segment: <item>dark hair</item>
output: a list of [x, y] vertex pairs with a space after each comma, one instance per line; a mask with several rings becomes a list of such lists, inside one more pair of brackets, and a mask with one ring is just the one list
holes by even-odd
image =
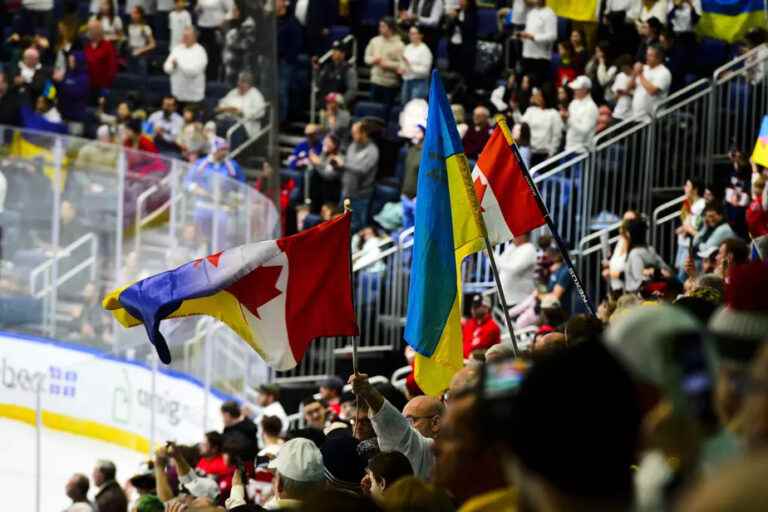
[[664, 26], [659, 19], [655, 17], [650, 17], [646, 22], [649, 28], [653, 30], [656, 34], [660, 34], [664, 27]]
[[747, 263], [749, 258], [749, 246], [742, 239], [736, 238], [729, 238], [722, 242], [726, 247], [726, 251], [733, 256], [734, 263], [739, 265]]
[[138, 135], [142, 135], [142, 120], [135, 117], [133, 117], [126, 122], [126, 127]]
[[698, 296], [683, 296], [674, 301], [674, 305], [683, 309], [698, 319], [702, 324], [706, 325], [711, 317], [720, 306], [714, 302]]
[[627, 54], [622, 54], [616, 59], [614, 63], [619, 70], [623, 67], [632, 67], [634, 59], [631, 55]]
[[324, 400], [320, 398], [316, 398], [312, 395], [309, 396], [304, 398], [301, 402], [302, 407], [305, 407], [313, 403], [319, 403], [323, 408], [327, 408], [327, 404]]
[[241, 414], [241, 409], [239, 404], [235, 401], [231, 400], [232, 401], [227, 401], [222, 404], [220, 409], [222, 413], [226, 413], [234, 417], [239, 417]]
[[105, 481], [114, 480], [116, 477], [116, 468], [115, 464], [111, 461], [107, 460], [99, 460], [96, 465], [98, 469], [104, 477]]
[[[635, 385], [627, 371], [600, 342], [590, 341], [562, 349], [536, 362], [525, 376], [514, 398], [509, 400], [510, 419], [503, 427], [502, 441], [519, 459], [523, 466], [543, 479], [564, 495], [594, 506], [583, 506], [584, 511], [606, 509], [606, 505], [615, 503], [615, 509], [624, 509], [631, 503], [633, 494], [633, 465], [636, 461], [640, 429], [641, 411], [636, 399]], [[590, 460], [597, 474], [582, 471], [583, 460]], [[562, 430], [563, 423], [577, 417], [581, 420], [571, 423], [567, 435]]]
[[709, 211], [715, 212], [719, 215], [723, 216], [723, 205], [716, 201], [711, 201], [707, 202], [703, 211], [705, 213]]
[[525, 147], [530, 145], [531, 132], [530, 127], [527, 123], [524, 122], [520, 124], [520, 134], [519, 138], [517, 142], [519, 146]]
[[609, 64], [612, 62], [613, 52], [613, 48], [610, 41], [606, 40], [600, 40], [597, 44], [597, 46], [603, 53], [606, 59], [606, 63]]
[[261, 418], [261, 426], [264, 433], [271, 436], [275, 437], [279, 436], [282, 430], [283, 425], [281, 420], [276, 416], [266, 416], [266, 415]]
[[652, 44], [648, 46], [649, 47], [647, 48], [653, 50], [657, 55], [660, 60], [663, 61], [665, 57], [666, 53], [664, 49], [661, 45], [657, 44]]
[[85, 475], [81, 474], [73, 474], [75, 488], [79, 494], [79, 496], [86, 497], [88, 493], [89, 489], [89, 479]]
[[705, 187], [704, 181], [699, 179], [693, 178], [688, 178], [687, 181], [689, 181], [694, 189], [696, 189], [699, 194], [701, 195], [704, 193]]
[[630, 249], [637, 247], [642, 247], [647, 245], [647, 224], [641, 217], [636, 219], [633, 219], [627, 222], [626, 228], [630, 239]]
[[111, 23], [113, 21], [115, 17], [115, 13], [114, 4], [112, 0], [108, 0], [106, 3], [108, 7], [108, 15], [107, 15]]
[[380, 19], [380, 23], [383, 23], [388, 26], [393, 33], [396, 29], [396, 23], [394, 18], [390, 16], [385, 16]]
[[142, 22], [146, 23], [146, 15], [145, 10], [142, 6], [137, 5], [132, 8], [139, 12], [140, 18]]
[[210, 431], [205, 433], [205, 437], [208, 443], [211, 448], [215, 448], [217, 452], [222, 452], [223, 440], [222, 434], [216, 431]]
[[371, 458], [368, 463], [367, 467], [377, 479], [384, 479], [388, 487], [401, 478], [413, 475], [414, 473], [411, 463], [405, 455], [397, 451], [381, 452]]
[[604, 329], [603, 323], [597, 318], [590, 315], [582, 314], [578, 314], [571, 317], [567, 322], [565, 328], [565, 332], [568, 344], [571, 345], [580, 341], [599, 337], [602, 333]]
[[558, 45], [562, 45], [567, 51], [570, 57], [573, 57], [574, 51], [574, 49], [572, 44], [569, 39], [564, 39], [559, 41], [558, 40]]

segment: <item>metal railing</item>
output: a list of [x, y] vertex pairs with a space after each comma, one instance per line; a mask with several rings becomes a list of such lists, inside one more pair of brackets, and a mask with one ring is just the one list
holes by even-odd
[[686, 200], [684, 195], [665, 202], [653, 210], [651, 220], [651, 229], [650, 234], [653, 245], [657, 253], [668, 263], [674, 264], [676, 258], [677, 236], [675, 231], [676, 225], [675, 220], [680, 218], [680, 211], [682, 203]]
[[[42, 325], [45, 332], [54, 337], [56, 332], [57, 296], [59, 289], [75, 277], [88, 269], [91, 282], [95, 281], [98, 261], [98, 238], [92, 233], [87, 233], [66, 247], [59, 249], [54, 247], [54, 256], [37, 266], [30, 272], [29, 281], [29, 292], [31, 296], [43, 301], [43, 320]], [[81, 254], [75, 254], [76, 250], [90, 244], [90, 255], [77, 263], [63, 274], [58, 274], [58, 270], [62, 261], [73, 256], [80, 258]], [[39, 286], [38, 281], [42, 281]]]
[[134, 236], [134, 251], [139, 256], [141, 255], [142, 243], [142, 234], [144, 229], [170, 210], [172, 203], [171, 195], [158, 207], [149, 211], [144, 214], [145, 205], [149, 198], [160, 192], [165, 193], [169, 191], [172, 182], [178, 178], [178, 172], [172, 172], [137, 196], [134, 224], [135, 233]]
[[[272, 147], [274, 133], [272, 122], [273, 117], [270, 112], [272, 106], [268, 103], [265, 103], [264, 114], [261, 119], [267, 118], [269, 121], [254, 134], [249, 136], [249, 138], [237, 147], [231, 150], [229, 158], [235, 159], [248, 148], [260, 140], [264, 135], [268, 135], [268, 147]], [[240, 121], [227, 131], [227, 140], [231, 143], [233, 136], [237, 130], [241, 128], [245, 129], [246, 124], [254, 120], [249, 118]]]
[[[319, 92], [319, 87], [317, 82], [319, 69], [331, 58], [332, 50], [330, 50], [318, 58], [317, 65], [312, 67], [312, 72], [310, 96], [310, 122], [313, 123], [317, 122], [317, 96]], [[355, 67], [357, 56], [357, 42], [352, 34], [345, 36], [340, 43], [346, 47], [351, 45], [352, 50], [351, 55], [346, 61]]]
[[[586, 236], [580, 240], [576, 254], [577, 263], [579, 274], [589, 296], [593, 298], [602, 296], [604, 290], [608, 289], [608, 284], [602, 275], [603, 261], [608, 261], [619, 239], [619, 232], [622, 222], [619, 221]], [[607, 236], [610, 253], [606, 253], [605, 240]]]

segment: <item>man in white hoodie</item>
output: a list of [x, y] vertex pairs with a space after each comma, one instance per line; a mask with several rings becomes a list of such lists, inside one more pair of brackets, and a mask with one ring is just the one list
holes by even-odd
[[187, 27], [184, 31], [182, 37], [182, 43], [173, 49], [164, 64], [164, 71], [171, 76], [171, 92], [178, 101], [185, 103], [197, 103], [204, 99], [206, 82], [205, 71], [208, 63], [208, 59], [205, 49], [197, 43], [197, 36], [193, 27]]
[[526, 0], [526, 4], [530, 8], [526, 15], [525, 28], [523, 32], [518, 32], [517, 37], [522, 40], [522, 47], [523, 65], [526, 73], [530, 75], [539, 86], [550, 78], [550, 71], [552, 48], [557, 38], [557, 17], [553, 10], [546, 6], [546, 0]]
[[582, 152], [587, 151], [592, 144], [596, 130], [598, 115], [598, 109], [590, 94], [591, 86], [591, 81], [588, 77], [581, 75], [567, 85], [574, 91], [574, 97], [569, 105], [567, 113], [563, 112], [563, 116], [567, 126], [565, 147], [566, 151]]

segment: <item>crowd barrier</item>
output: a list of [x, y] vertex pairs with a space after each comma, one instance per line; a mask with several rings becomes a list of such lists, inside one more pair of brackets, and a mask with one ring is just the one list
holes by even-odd
[[[0, 329], [80, 342], [101, 350], [142, 359], [153, 352], [142, 329], [121, 329], [100, 306], [100, 298], [113, 288], [232, 246], [273, 238], [279, 235], [279, 214], [271, 201], [252, 187], [220, 175], [201, 177], [192, 163], [91, 140], [0, 126], [0, 171], [7, 184], [7, 193], [0, 217]], [[183, 368], [184, 345], [196, 331], [198, 318], [172, 320], [163, 328], [171, 345], [176, 367]], [[217, 351], [215, 360], [245, 361], [247, 366], [258, 366], [259, 356], [239, 354], [231, 350], [226, 357]], [[243, 386], [248, 375], [243, 370], [238, 377]], [[231, 370], [224, 382], [236, 382]], [[187, 367], [202, 380], [204, 373]]]

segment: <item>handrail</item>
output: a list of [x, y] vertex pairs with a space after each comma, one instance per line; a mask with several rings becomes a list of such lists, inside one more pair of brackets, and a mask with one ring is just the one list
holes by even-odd
[[[39, 299], [48, 292], [51, 287], [52, 283], [50, 283], [39, 291], [36, 289], [37, 277], [44, 272], [48, 271], [53, 265], [55, 261], [59, 261], [64, 258], [72, 255], [72, 251], [89, 242], [92, 244], [91, 249], [91, 257], [83, 261], [86, 262], [91, 262], [92, 258], [95, 261], [98, 248], [98, 239], [93, 232], [89, 232], [73, 242], [65, 248], [57, 249], [52, 257], [40, 264], [31, 271], [29, 279], [30, 283], [30, 294]], [[64, 284], [63, 277], [59, 279], [58, 284]]]
[[[597, 252], [597, 250], [602, 248], [601, 245], [595, 245], [585, 249], [593, 239], [600, 239], [604, 233], [609, 233], [621, 227], [623, 221], [619, 221], [608, 226], [600, 230], [594, 232], [581, 239], [579, 243], [579, 254], [583, 256]], [[609, 243], [612, 243], [618, 240], [618, 236], [609, 238]]]
[[171, 172], [160, 181], [138, 195], [136, 201], [135, 222], [134, 251], [139, 257], [141, 248], [141, 235], [143, 227], [147, 224], [151, 222], [170, 207], [171, 201], [170, 199], [166, 201], [158, 208], [148, 213], [146, 217], [142, 217], [144, 204], [148, 198], [155, 194], [161, 187], [166, 187], [170, 185], [171, 179], [175, 179], [175, 173]]
[[672, 218], [679, 217], [679, 212], [677, 208], [673, 214], [668, 214], [661, 219], [658, 218], [659, 214], [670, 207], [675, 206], [684, 202], [687, 196], [683, 195], [681, 196], [666, 202], [659, 206], [653, 211], [652, 216], [652, 225], [655, 226], [668, 222]]
[[[270, 134], [272, 130], [272, 125], [271, 116], [270, 116], [270, 121], [264, 126], [254, 135], [248, 139], [239, 146], [230, 152], [229, 157], [230, 158], [234, 159], [248, 147], [250, 146], [258, 140], [265, 134]], [[270, 104], [266, 102], [266, 109], [272, 108]]]
[[726, 81], [729, 77], [729, 75], [723, 73], [726, 71], [745, 61], [749, 59], [754, 55], [759, 55], [759, 53], [768, 49], [768, 43], [763, 43], [744, 54], [726, 63], [719, 67], [713, 72], [712, 77], [713, 85], [718, 85]]
[[263, 119], [266, 115], [266, 111], [269, 104], [265, 102], [265, 107], [261, 114], [262, 115], [255, 115], [248, 117], [243, 117], [239, 119], [237, 123], [228, 129], [226, 133], [226, 137], [227, 141], [231, 144], [231, 139], [233, 134], [241, 127], [245, 126], [246, 123]]
[[[317, 79], [317, 75], [318, 69], [330, 59], [333, 50], [329, 50], [317, 59], [317, 66], [312, 66], [312, 74], [310, 92], [310, 122], [315, 124], [317, 115], [317, 94], [318, 90]], [[355, 65], [357, 54], [357, 41], [351, 33], [342, 39], [341, 43], [345, 45], [352, 41], [352, 54], [347, 60], [348, 63]]]

